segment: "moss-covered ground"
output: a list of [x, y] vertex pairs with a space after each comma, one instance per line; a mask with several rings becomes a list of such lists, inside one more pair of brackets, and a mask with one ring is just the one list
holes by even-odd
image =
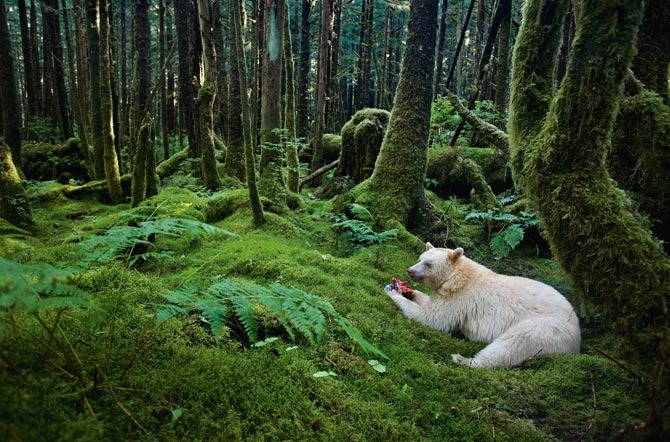
[[[406, 320], [381, 289], [393, 277], [406, 279], [406, 269], [422, 250], [422, 243], [410, 235], [399, 235], [403, 239], [345, 254], [333, 230], [330, 203], [307, 198], [299, 210], [279, 215], [268, 213], [268, 223], [261, 229], [253, 229], [245, 190], [227, 190], [211, 195], [168, 187], [149, 203], [175, 216], [207, 221], [239, 235], [155, 237], [155, 256], [140, 266], [129, 269], [123, 259], [79, 270], [73, 282], [91, 295], [91, 304], [86, 308], [54, 309], [37, 314], [15, 309], [0, 318], [0, 440], [19, 441], [242, 440], [246, 441], [311, 440], [338, 441], [479, 441], [608, 440], [645, 419], [647, 411], [637, 379], [594, 348], [616, 357], [616, 339], [589, 309], [579, 308], [584, 332], [583, 353], [535, 359], [516, 369], [472, 369], [451, 363], [451, 353], [472, 355], [484, 345], [442, 333]], [[320, 296], [357, 327], [365, 338], [389, 356], [383, 374], [373, 369], [366, 354], [332, 323], [322, 341], [313, 345], [301, 337], [294, 341], [272, 320], [261, 322], [261, 338], [281, 338], [263, 347], [253, 346], [234, 320], [218, 342], [196, 311], [156, 324], [156, 305], [165, 302], [161, 294], [186, 284], [205, 284], [222, 278], [265, 285], [275, 282]], [[67, 200], [44, 184], [29, 189], [37, 227], [32, 237], [21, 230], [0, 226], [0, 256], [28, 263], [43, 262], [66, 268], [75, 262], [79, 241], [122, 222], [129, 205], [107, 206], [92, 200]], [[466, 253], [497, 270], [537, 278], [550, 283], [573, 299], [568, 283], [555, 262], [538, 256], [534, 247], [521, 247], [504, 260], [493, 260], [478, 230], [456, 219], [453, 238], [466, 244]], [[450, 216], [464, 215], [469, 210], [456, 201], [440, 202]], [[328, 377], [313, 377], [316, 372], [332, 372]]]

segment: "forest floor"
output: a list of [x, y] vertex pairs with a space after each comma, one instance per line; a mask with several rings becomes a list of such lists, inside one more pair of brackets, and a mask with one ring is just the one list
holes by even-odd
[[[405, 319], [382, 289], [394, 277], [407, 280], [406, 271], [425, 246], [407, 232], [381, 244], [358, 247], [336, 230], [330, 202], [317, 201], [304, 191], [302, 208], [281, 214], [268, 213], [268, 224], [254, 229], [245, 189], [227, 189], [214, 194], [168, 187], [144, 204], [143, 210], [101, 204], [93, 199], [70, 200], [53, 191], [58, 185], [44, 182], [29, 189], [37, 226], [33, 236], [0, 224], [0, 254], [3, 271], [13, 271], [40, 295], [34, 303], [9, 307], [6, 295], [0, 305], [0, 439], [9, 441], [196, 440], [469, 441], [610, 440], [645, 419], [648, 411], [638, 379], [596, 349], [617, 359], [617, 342], [605, 323], [587, 308], [578, 307], [583, 330], [582, 355], [555, 355], [532, 360], [515, 369], [473, 369], [452, 363], [451, 353], [471, 356], [484, 346], [457, 335], [448, 335]], [[245, 319], [231, 313], [224, 327], [218, 327], [200, 311], [172, 306], [163, 295], [184, 287], [206, 286], [225, 280], [265, 287], [276, 284], [315, 295], [326, 301], [389, 359], [364, 351], [329, 314], [322, 340], [287, 333], [282, 324], [257, 305], [259, 345], [253, 345], [245, 331]], [[531, 244], [522, 244], [505, 259], [492, 259], [482, 226], [462, 221], [470, 209], [456, 201], [438, 201], [453, 219], [453, 241], [465, 245], [466, 254], [498, 271], [539, 279], [556, 287], [579, 307], [560, 268]], [[124, 232], [104, 236], [113, 227], [144, 226], [141, 221], [169, 217], [209, 222], [238, 236], [189, 228], [180, 235], [156, 234], [139, 256], [113, 242]], [[61, 301], [70, 295], [81, 301], [71, 303]], [[49, 304], [49, 293], [63, 292]], [[39, 286], [41, 276], [52, 284]]]

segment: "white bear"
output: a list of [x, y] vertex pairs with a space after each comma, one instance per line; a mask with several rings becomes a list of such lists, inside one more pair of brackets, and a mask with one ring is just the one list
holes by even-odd
[[490, 343], [471, 359], [454, 353], [451, 357], [455, 362], [472, 367], [512, 367], [536, 356], [555, 353], [580, 353], [580, 331], [578, 319], [570, 303], [557, 290], [543, 283], [526, 278], [498, 274], [464, 256], [462, 248], [450, 249], [434, 247], [427, 242], [426, 250], [419, 258], [418, 263], [408, 269], [410, 278], [435, 289], [432, 297], [414, 289], [409, 295], [411, 300], [403, 296], [397, 288], [387, 285], [384, 290], [400, 308], [405, 316], [426, 325], [445, 332], [460, 330], [469, 340]]

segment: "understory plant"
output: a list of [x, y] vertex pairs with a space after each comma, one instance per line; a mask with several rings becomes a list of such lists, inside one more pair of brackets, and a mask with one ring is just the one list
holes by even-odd
[[349, 320], [338, 313], [330, 303], [317, 296], [295, 288], [290, 288], [277, 283], [271, 284], [267, 287], [252, 283], [221, 280], [203, 289], [195, 286], [184, 286], [162, 295], [168, 303], [157, 305], [156, 323], [158, 327], [167, 320], [179, 315], [187, 315], [197, 311], [203, 322], [208, 324], [212, 333], [217, 341], [221, 339], [232, 317], [236, 318], [242, 325], [248, 339], [253, 343], [259, 342], [258, 322], [256, 317], [260, 309], [266, 314], [278, 319], [291, 340], [295, 340], [299, 334], [311, 344], [321, 343], [329, 323], [333, 320], [364, 353], [389, 359], [384, 353], [364, 338], [359, 330], [354, 327]]
[[347, 205], [346, 213], [341, 213], [334, 216], [334, 223], [330, 226], [337, 233], [337, 248], [342, 251], [345, 255], [355, 253], [364, 250], [373, 245], [385, 244], [389, 241], [397, 238], [398, 230], [394, 229], [385, 230], [377, 232], [373, 227], [375, 223], [373, 215], [363, 205], [352, 203]]
[[509, 211], [509, 206], [518, 200], [517, 196], [508, 191], [499, 194], [498, 199], [501, 205], [482, 211], [475, 211], [471, 212], [465, 217], [465, 221], [476, 220], [482, 221], [486, 232], [486, 237], [490, 249], [497, 258], [503, 258], [508, 256], [522, 241], [528, 228], [537, 226], [539, 221], [536, 213], [522, 210], [517, 212]]

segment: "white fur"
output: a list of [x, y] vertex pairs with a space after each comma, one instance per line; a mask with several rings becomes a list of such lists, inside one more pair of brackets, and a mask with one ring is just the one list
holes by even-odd
[[469, 340], [490, 343], [472, 358], [467, 358], [457, 354], [451, 355], [454, 362], [475, 367], [512, 367], [538, 355], [557, 353], [580, 353], [580, 331], [577, 317], [570, 303], [555, 289], [543, 283], [526, 278], [500, 275], [464, 256], [461, 248], [453, 249], [435, 248], [427, 242], [427, 250], [420, 257], [418, 263], [407, 270], [414, 281], [425, 283], [436, 291], [431, 297], [415, 290], [413, 300], [409, 300], [387, 285], [386, 292], [400, 308], [405, 316], [426, 325], [445, 332], [460, 330]]

